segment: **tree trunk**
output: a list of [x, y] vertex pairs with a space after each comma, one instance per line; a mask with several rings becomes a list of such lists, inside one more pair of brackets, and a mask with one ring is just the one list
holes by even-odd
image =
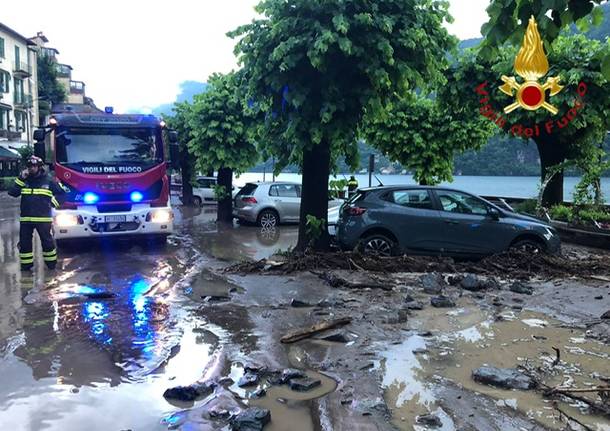
[[233, 171], [229, 168], [220, 168], [218, 171], [217, 184], [220, 186], [224, 186], [226, 192], [224, 197], [218, 200], [217, 211], [217, 221], [221, 222], [232, 223], [233, 218], [232, 215], [232, 185]]
[[[565, 161], [566, 157], [566, 145], [551, 135], [543, 134], [535, 139], [540, 158], [541, 170], [541, 183], [545, 180], [550, 168]], [[547, 208], [554, 205], [563, 203], [564, 199], [563, 189], [564, 173], [563, 168], [550, 180], [543, 194], [542, 203]]]
[[[328, 142], [323, 142], [307, 150], [303, 150], [303, 161], [301, 199], [299, 233], [296, 249], [303, 252], [307, 247], [312, 246], [314, 250], [327, 250], [329, 247], [329, 238], [327, 226], [328, 212], [328, 208], [330, 161], [330, 146]], [[319, 238], [312, 242], [313, 238], [308, 237], [307, 220], [308, 214], [324, 221], [324, 228]]]
[[186, 147], [182, 147], [180, 150], [180, 162], [182, 185], [182, 199], [183, 205], [188, 206], [193, 206], [193, 188], [191, 182], [192, 175], [193, 171], [193, 164], [189, 153]]

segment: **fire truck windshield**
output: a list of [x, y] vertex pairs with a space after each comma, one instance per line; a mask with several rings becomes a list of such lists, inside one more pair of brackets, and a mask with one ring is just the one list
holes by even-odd
[[[75, 128], [59, 127], [55, 133], [56, 155], [56, 162], [88, 173], [102, 173], [106, 171], [94, 167], [114, 166], [113, 171], [133, 172], [135, 168], [139, 171], [163, 162], [162, 151], [162, 146], [160, 130], [152, 128], [126, 128], [122, 129], [94, 128]], [[126, 170], [117, 169], [121, 167]]]

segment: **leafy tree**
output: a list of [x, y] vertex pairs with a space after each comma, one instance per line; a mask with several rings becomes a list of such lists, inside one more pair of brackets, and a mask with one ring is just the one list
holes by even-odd
[[[489, 61], [469, 54], [461, 57], [452, 69], [446, 90], [453, 100], [467, 107], [474, 116], [478, 112], [489, 117], [493, 121], [502, 123], [504, 131], [517, 137], [527, 139], [531, 138], [536, 143], [541, 162], [541, 181], [545, 180], [550, 168], [569, 159], [575, 160], [589, 153], [602, 142], [609, 126], [610, 104], [609, 83], [601, 72], [602, 58], [610, 52], [610, 45], [591, 40], [581, 35], [559, 37], [553, 44], [548, 56], [550, 68], [547, 76], [560, 76], [560, 84], [565, 86], [562, 91], [548, 99], [558, 110], [558, 115], [553, 115], [544, 109], [533, 111], [518, 109], [508, 114], [503, 113], [503, 108], [514, 102], [514, 98], [499, 91], [502, 75], [513, 75], [513, 64], [517, 52], [516, 48], [507, 47]], [[563, 171], [561, 168], [547, 185], [542, 201], [549, 206], [563, 201]], [[584, 89], [586, 94], [580, 96]], [[573, 118], [567, 122], [567, 117]]]
[[187, 102], [177, 102], [172, 109], [175, 115], [165, 118], [169, 126], [177, 132], [179, 141], [180, 153], [180, 170], [181, 172], [183, 204], [189, 206], [193, 206], [193, 188], [192, 184], [195, 164], [194, 159], [190, 154], [188, 148], [188, 144], [191, 139], [192, 131], [189, 123], [191, 113], [193, 106]]
[[[489, 20], [481, 29], [482, 33], [485, 38], [481, 52], [482, 56], [489, 59], [495, 55], [498, 48], [506, 42], [516, 45], [520, 44], [526, 29], [530, 16], [534, 16], [538, 24], [540, 33], [548, 49], [553, 41], [560, 36], [561, 30], [575, 23], [581, 31], [586, 31], [590, 25], [599, 26], [604, 18], [604, 11], [601, 5], [605, 0], [510, 0], [492, 0], [487, 9]], [[606, 54], [600, 58], [602, 64], [602, 70], [606, 78], [610, 80], [610, 55]]]
[[188, 123], [191, 129], [191, 139], [188, 144], [190, 152], [197, 158], [197, 166], [201, 171], [218, 170], [218, 186], [215, 190], [218, 201], [218, 221], [232, 222], [232, 197], [231, 193], [233, 173], [242, 173], [249, 167], [255, 164], [258, 159], [258, 154], [254, 141], [253, 129], [256, 120], [252, 112], [245, 105], [245, 97], [241, 87], [241, 75], [233, 72], [225, 75], [219, 74], [212, 75], [208, 83], [207, 91], [195, 97]]
[[493, 132], [492, 124], [482, 118], [444, 101], [442, 91], [436, 99], [410, 94], [393, 102], [385, 114], [368, 119], [363, 129], [367, 141], [375, 147], [379, 149], [391, 159], [397, 161], [413, 172], [415, 180], [422, 184], [434, 184], [452, 180], [454, 154], [469, 149], [478, 149], [484, 145]]
[[[308, 0], [262, 0], [255, 9], [262, 17], [229, 33], [238, 40], [235, 51], [245, 70], [250, 96], [267, 116], [262, 128], [262, 144], [277, 158], [276, 171], [292, 162], [299, 165], [303, 173], [298, 249], [304, 250], [312, 242], [306, 223], [309, 215], [326, 223], [329, 174], [337, 158], [344, 154], [353, 168], [357, 160], [357, 131], [366, 109], [374, 115], [396, 93], [403, 93], [411, 88], [442, 79], [441, 71], [447, 62], [445, 54], [456, 43], [442, 25], [444, 20], [450, 20], [447, 10], [447, 3], [429, 0], [355, 0], [351, 1], [339, 0], [316, 1]], [[325, 230], [313, 244], [314, 250], [328, 247], [328, 236]]]
[[37, 64], [38, 87], [39, 107], [39, 121], [43, 124], [45, 116], [50, 115], [52, 105], [63, 102], [66, 98], [66, 93], [64, 88], [57, 79], [57, 64], [50, 56], [39, 56]]

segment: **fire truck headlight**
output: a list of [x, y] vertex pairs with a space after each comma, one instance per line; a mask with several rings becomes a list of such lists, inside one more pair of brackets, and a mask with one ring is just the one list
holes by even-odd
[[156, 223], [166, 223], [170, 221], [172, 217], [172, 213], [171, 210], [163, 209], [158, 209], [160, 210], [156, 210], [151, 213], [150, 218], [151, 222]]
[[79, 221], [77, 216], [73, 214], [62, 213], [55, 216], [55, 222], [58, 227], [69, 227], [77, 225]]

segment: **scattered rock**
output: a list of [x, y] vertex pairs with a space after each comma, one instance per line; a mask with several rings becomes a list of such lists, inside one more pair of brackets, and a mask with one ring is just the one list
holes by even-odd
[[301, 308], [312, 307], [312, 305], [306, 302], [296, 299], [293, 298], [291, 301], [290, 305], [295, 308]]
[[424, 274], [420, 277], [420, 281], [423, 287], [424, 292], [428, 294], [441, 294], [446, 284], [442, 274], [436, 272]]
[[250, 363], [246, 363], [244, 367], [244, 371], [259, 374], [265, 371], [266, 371], [266, 367], [264, 365], [252, 362], [248, 362]]
[[251, 397], [256, 399], [264, 397], [266, 394], [266, 389], [262, 388], [259, 388], [251, 394]]
[[476, 292], [486, 289], [487, 286], [486, 281], [472, 274], [468, 274], [460, 281], [460, 287], [464, 289], [469, 291]]
[[442, 422], [440, 418], [436, 415], [432, 414], [427, 414], [425, 415], [417, 416], [416, 421], [416, 423], [430, 427], [437, 428], [443, 427], [442, 426]]
[[451, 298], [441, 295], [440, 296], [432, 297], [431, 300], [431, 304], [433, 307], [440, 308], [451, 308], [456, 306], [456, 304]]
[[419, 354], [424, 354], [428, 353], [428, 349], [424, 348], [418, 348], [413, 350], [412, 349], [412, 353], [416, 355]]
[[601, 295], [597, 295], [599, 296], [595, 296], [594, 299], [597, 300], [602, 300], [603, 298], [603, 296]]
[[269, 410], [256, 407], [251, 407], [236, 415], [231, 421], [231, 429], [234, 431], [262, 431], [265, 425], [267, 425], [271, 420], [271, 414]]
[[212, 382], [206, 382], [204, 383], [197, 383], [187, 386], [179, 386], [167, 389], [163, 394], [164, 398], [177, 400], [186, 402], [190, 402], [202, 397], [204, 397], [212, 393], [216, 385]]
[[341, 331], [324, 336], [319, 338], [322, 340], [333, 342], [346, 343], [350, 341], [349, 337], [347, 336], [345, 332]]
[[535, 387], [535, 383], [533, 379], [515, 369], [507, 369], [492, 367], [481, 367], [473, 371], [473, 379], [480, 383], [506, 389], [514, 389], [527, 390]]
[[218, 380], [218, 383], [223, 386], [229, 386], [233, 384], [234, 382], [234, 381], [231, 377], [227, 376], [226, 377], [222, 377], [222, 378]]
[[459, 274], [455, 274], [457, 275], [452, 275], [448, 277], [448, 280], [447, 280], [450, 285], [455, 286], [460, 284], [464, 278], [464, 276]]
[[230, 300], [230, 297], [225, 295], [204, 295], [200, 297], [206, 302], [226, 302]]
[[306, 373], [300, 370], [296, 369], [288, 368], [289, 369], [284, 369], [281, 374], [277, 383], [280, 384], [284, 384], [288, 382], [289, 380], [297, 378], [302, 378], [307, 377]]
[[599, 317], [602, 319], [610, 319], [610, 310], [607, 311]]
[[408, 293], [404, 299], [404, 302], [407, 303], [414, 302], [415, 300], [416, 299], [409, 294]]
[[533, 289], [532, 287], [525, 284], [517, 281], [517, 282], [512, 283], [509, 288], [510, 291], [521, 294], [532, 295], [533, 293]]
[[289, 381], [289, 388], [295, 391], [303, 392], [311, 390], [316, 387], [321, 385], [321, 381], [317, 379], [313, 379], [308, 377], [302, 378], [294, 378]]
[[401, 309], [399, 310], [398, 311], [398, 323], [404, 323], [408, 321], [409, 311], [408, 309]]
[[326, 300], [320, 300], [316, 305], [319, 307], [324, 308], [328, 308], [334, 306], [332, 305], [336, 305], [329, 301], [325, 299]]
[[230, 417], [231, 413], [226, 409], [222, 408], [218, 406], [213, 406], [212, 408], [208, 409], [207, 414], [211, 419], [227, 419]]
[[417, 301], [410, 301], [405, 304], [405, 307], [410, 310], [421, 310], [425, 307], [424, 306], [423, 302]]
[[239, 379], [238, 384], [239, 387], [244, 387], [253, 386], [259, 383], [259, 376], [256, 374], [252, 372], [247, 372]]

